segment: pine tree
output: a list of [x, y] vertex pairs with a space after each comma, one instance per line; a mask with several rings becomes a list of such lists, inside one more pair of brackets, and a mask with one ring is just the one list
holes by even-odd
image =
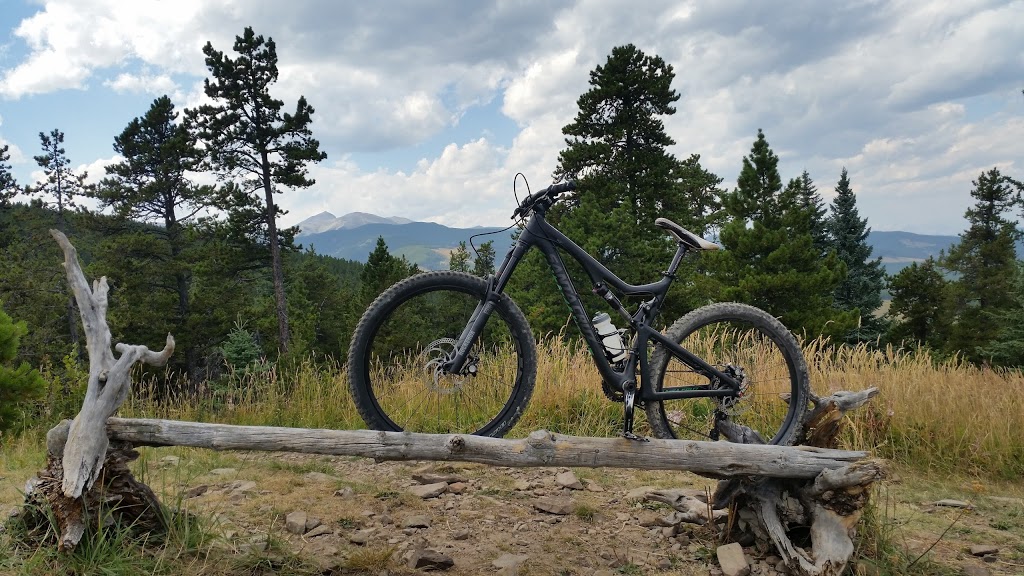
[[450, 253], [449, 269], [453, 271], [464, 272], [470, 272], [470, 256], [465, 241], [460, 241], [458, 247]]
[[483, 242], [476, 252], [476, 257], [473, 264], [473, 274], [482, 277], [486, 277], [495, 273], [495, 258], [496, 254], [493, 244], [493, 239], [488, 241]]
[[57, 212], [57, 228], [63, 232], [67, 231], [66, 211], [77, 207], [77, 198], [86, 193], [85, 181], [88, 173], [75, 174], [70, 167], [70, 162], [62, 145], [64, 141], [64, 133], [55, 128], [48, 134], [40, 132], [39, 136], [43, 154], [33, 157], [43, 171], [46, 179], [29, 188], [29, 193], [50, 198], [43, 201], [47, 206], [55, 208]]
[[811, 212], [803, 207], [796, 186], [783, 189], [778, 167], [778, 157], [771, 149], [763, 133], [760, 129], [749, 156], [744, 158], [736, 189], [723, 197], [723, 205], [730, 219], [721, 231], [720, 238], [725, 251], [709, 255], [712, 276], [718, 282], [719, 298], [747, 303], [760, 307], [777, 316], [792, 330], [813, 337], [823, 334], [833, 336], [843, 335], [856, 325], [857, 313], [837, 311], [833, 305], [833, 291], [845, 274], [845, 267], [832, 252], [823, 257], [813, 243]]
[[[52, 198], [51, 202], [44, 200], [45, 205], [56, 209], [57, 217], [56, 228], [62, 232], [67, 232], [67, 223], [66, 210], [77, 208], [77, 198], [85, 194], [87, 190], [84, 182], [88, 173], [75, 174], [70, 167], [70, 162], [63, 147], [64, 135], [59, 129], [53, 129], [50, 134], [39, 133], [40, 142], [44, 153], [33, 157], [43, 171], [46, 178], [27, 190], [32, 194]], [[77, 318], [77, 305], [73, 296], [69, 295], [65, 311], [71, 345], [76, 349], [80, 340]]]
[[[675, 75], [671, 66], [658, 56], [648, 56], [631, 44], [614, 48], [604, 64], [590, 72], [590, 89], [577, 100], [578, 112], [574, 120], [563, 128], [567, 146], [559, 155], [559, 162], [553, 176], [556, 180], [575, 179], [579, 188], [549, 211], [549, 220], [601, 262], [627, 281], [641, 283], [657, 280], [670, 260], [676, 245], [653, 223], [657, 217], [667, 217], [698, 233], [704, 233], [706, 214], [693, 209], [714, 204], [706, 198], [707, 186], [709, 174], [701, 169], [695, 156], [687, 166], [666, 150], [676, 142], [665, 131], [662, 117], [673, 114], [679, 95], [671, 86]], [[513, 292], [519, 302], [530, 302], [527, 314], [535, 330], [556, 331], [565, 323], [566, 309], [541, 255], [533, 252], [516, 274]], [[587, 295], [590, 281], [574, 262], [566, 261], [575, 284]], [[595, 300], [584, 299], [588, 306], [604, 306]], [[680, 311], [669, 306], [664, 313], [675, 314]]]
[[41, 393], [45, 384], [40, 375], [25, 362], [15, 365], [21, 337], [28, 332], [24, 322], [15, 322], [0, 308], [0, 433], [16, 424], [20, 410], [26, 402], [38, 397]]
[[798, 206], [807, 212], [810, 220], [810, 231], [815, 248], [824, 256], [829, 252], [829, 244], [827, 224], [827, 210], [824, 201], [818, 193], [809, 173], [805, 170], [799, 178], [791, 179], [787, 185], [791, 193], [796, 195]]
[[874, 340], [883, 330], [883, 326], [873, 313], [882, 306], [881, 292], [884, 286], [885, 272], [880, 258], [871, 259], [872, 248], [867, 241], [870, 232], [866, 218], [860, 218], [856, 205], [856, 197], [850, 185], [847, 170], [843, 168], [835, 190], [836, 194], [831, 206], [831, 213], [827, 223], [829, 242], [840, 260], [846, 265], [847, 275], [835, 289], [835, 307], [840, 310], [859, 310], [860, 318], [859, 329], [850, 337], [856, 340]]
[[977, 202], [964, 213], [970, 227], [960, 236], [960, 242], [949, 249], [943, 260], [943, 265], [958, 275], [953, 287], [956, 310], [956, 321], [951, 330], [949, 348], [963, 352], [965, 357], [973, 361], [981, 361], [983, 357], [981, 351], [993, 341], [1003, 328], [1000, 317], [1014, 307], [1013, 290], [1016, 273], [1016, 255], [1015, 242], [1020, 236], [1015, 221], [1006, 217], [1020, 201], [1020, 194], [1024, 187], [1020, 182], [1001, 174], [997, 167], [979, 175], [970, 194]]
[[1024, 366], [1024, 262], [1018, 261], [1013, 294], [1014, 304], [1010, 309], [996, 315], [1001, 327], [999, 334], [990, 344], [981, 348], [980, 353], [981, 357], [991, 360], [995, 365], [1019, 368]]
[[418, 272], [417, 266], [408, 262], [404, 257], [399, 258], [390, 254], [388, 247], [382, 236], [379, 236], [374, 250], [371, 252], [360, 276], [362, 298], [364, 303], [368, 304], [385, 290], [400, 280]]
[[948, 284], [935, 259], [929, 258], [922, 263], [914, 262], [889, 279], [889, 289], [892, 295], [891, 306], [888, 313], [893, 319], [887, 340], [898, 344], [910, 342], [924, 345], [936, 350], [941, 350], [945, 345], [951, 317]]
[[213, 78], [205, 80], [204, 91], [216, 104], [202, 106], [188, 113], [208, 151], [211, 165], [224, 178], [241, 177], [250, 195], [250, 203], [263, 206], [271, 259], [278, 330], [278, 348], [286, 353], [290, 340], [281, 251], [276, 218], [283, 213], [274, 202], [274, 194], [281, 192], [281, 187], [304, 188], [316, 183], [308, 177], [307, 164], [327, 158], [309, 129], [314, 108], [300, 95], [294, 114], [282, 113], [283, 101], [272, 98], [268, 88], [278, 80], [276, 45], [273, 39], [255, 35], [251, 27], [247, 27], [242, 36], [236, 37], [233, 49], [238, 55], [234, 60], [207, 43], [203, 49], [206, 64]]
[[19, 192], [17, 184], [12, 172], [12, 167], [8, 162], [10, 161], [9, 146], [5, 144], [0, 149], [0, 207], [4, 207], [8, 206], [15, 195]]
[[[178, 115], [169, 97], [163, 96], [154, 101], [144, 117], [133, 119], [114, 141], [114, 150], [125, 159], [106, 168], [107, 175], [95, 192], [103, 207], [111, 207], [117, 217], [156, 225], [110, 236], [105, 247], [115, 257], [107, 259], [111, 270], [102, 272], [124, 285], [133, 282], [137, 296], [128, 309], [117, 315], [123, 328], [140, 338], [153, 338], [145, 332], [165, 332], [169, 329], [147, 317], [147, 312], [170, 305], [177, 313], [171, 329], [176, 336], [192, 382], [197, 384], [199, 356], [196, 340], [190, 332], [190, 288], [195, 254], [190, 254], [186, 228], [205, 209], [214, 204], [213, 187], [197, 185], [189, 180], [189, 173], [197, 170], [205, 154], [196, 145], [196, 139], [184, 125], [176, 122]], [[145, 304], [143, 298], [171, 296], [171, 302]], [[125, 326], [126, 315], [134, 319], [134, 326]]]

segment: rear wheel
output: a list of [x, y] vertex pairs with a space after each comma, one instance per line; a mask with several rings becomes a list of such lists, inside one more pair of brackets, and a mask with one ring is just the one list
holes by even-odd
[[[665, 334], [672, 340], [713, 366], [741, 382], [741, 395], [734, 398], [701, 398], [646, 402], [645, 407], [649, 424], [657, 437], [708, 440], [716, 423], [716, 414], [755, 431], [769, 444], [791, 445], [797, 440], [810, 395], [808, 370], [800, 348], [792, 334], [775, 318], [760, 309], [737, 303], [720, 303], [698, 309], [677, 320]], [[650, 370], [653, 388], [659, 391], [671, 388], [708, 385], [708, 380], [672, 355], [661, 345], [652, 354]]]
[[458, 272], [430, 272], [405, 279], [381, 294], [365, 312], [355, 331], [349, 353], [349, 386], [358, 411], [369, 427], [377, 430], [440, 433], [467, 433], [501, 437], [516, 423], [533, 393], [536, 371], [535, 342], [524, 315], [506, 295], [502, 295], [478, 339], [472, 345], [468, 359], [459, 373], [447, 373], [445, 363], [455, 355], [457, 341], [477, 306], [486, 296], [486, 282], [478, 277]]

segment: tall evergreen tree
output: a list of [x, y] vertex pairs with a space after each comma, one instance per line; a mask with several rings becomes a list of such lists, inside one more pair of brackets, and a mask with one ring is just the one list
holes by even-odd
[[970, 227], [960, 235], [960, 242], [949, 249], [943, 260], [943, 265], [959, 275], [953, 286], [956, 309], [956, 321], [951, 331], [949, 346], [954, 350], [961, 351], [969, 360], [978, 361], [983, 359], [981, 351], [995, 339], [1002, 329], [1000, 317], [1014, 307], [1013, 292], [1016, 270], [1016, 255], [1015, 242], [1020, 236], [1015, 221], [1008, 218], [1014, 208], [1020, 201], [1020, 194], [1024, 187], [1020, 182], [1001, 174], [997, 167], [979, 175], [970, 194], [977, 202], [964, 213]]
[[476, 257], [473, 263], [473, 274], [482, 277], [486, 277], [495, 273], [495, 250], [493, 244], [493, 240], [483, 242], [476, 252]]
[[470, 272], [470, 256], [465, 241], [460, 241], [458, 247], [451, 252], [449, 262], [449, 269], [453, 271], [462, 272]]
[[64, 141], [64, 133], [55, 128], [48, 134], [40, 131], [39, 136], [43, 154], [34, 156], [35, 161], [43, 170], [45, 178], [29, 188], [29, 193], [44, 197], [44, 204], [57, 210], [57, 228], [63, 232], [67, 232], [66, 210], [77, 208], [77, 198], [86, 193], [85, 181], [88, 173], [75, 174], [70, 167], [70, 161], [62, 145]]
[[777, 158], [760, 129], [749, 156], [744, 158], [736, 189], [723, 197], [723, 205], [730, 219], [721, 231], [720, 238], [726, 250], [710, 255], [713, 277], [718, 281], [720, 299], [741, 301], [760, 307], [781, 318], [790, 329], [812, 337], [824, 334], [832, 336], [843, 335], [856, 325], [857, 313], [836, 310], [833, 305], [833, 291], [845, 274], [845, 267], [832, 252], [823, 257], [813, 243], [811, 212], [801, 204], [797, 186], [783, 189]]
[[[590, 72], [590, 89], [577, 99], [578, 112], [573, 122], [563, 127], [567, 146], [561, 153], [553, 178], [578, 180], [578, 191], [552, 209], [548, 217], [579, 245], [629, 282], [648, 282], [657, 279], [668, 263], [676, 246], [654, 224], [656, 217], [667, 217], [699, 233], [704, 232], [704, 214], [692, 209], [713, 204], [706, 199], [708, 178], [693, 177], [698, 174], [715, 178], [701, 169], [695, 157], [686, 166], [666, 150], [676, 142], [664, 130], [663, 116], [674, 114], [679, 95], [671, 86], [675, 76], [672, 66], [657, 56], [648, 56], [631, 44], [614, 48], [604, 64]], [[566, 318], [565, 307], [540, 255], [534, 252], [518, 273], [514, 289], [519, 301], [532, 303], [527, 313], [534, 328], [543, 332], [559, 330]], [[589, 283], [582, 271], [568, 261], [574, 281], [586, 294]], [[670, 307], [665, 314], [679, 313]]]
[[[154, 101], [144, 117], [133, 119], [114, 141], [114, 150], [125, 159], [106, 168], [107, 175], [95, 192], [102, 206], [112, 208], [116, 216], [155, 225], [112, 236], [107, 243], [108, 251], [116, 256], [108, 262], [118, 272], [107, 272], [108, 276], [119, 279], [121, 283], [135, 282], [138, 297], [173, 295], [173, 302], [168, 302], [176, 311], [173, 329], [185, 358], [189, 376], [196, 382], [199, 357], [196, 339], [190, 333], [190, 287], [195, 254], [188, 255], [187, 227], [201, 211], [214, 204], [213, 187], [194, 184], [187, 175], [197, 170], [205, 154], [196, 145], [196, 139], [184, 125], [176, 122], [178, 115], [169, 97], [163, 96]], [[136, 314], [136, 329], [164, 331], [168, 328], [145, 317], [145, 310], [155, 308], [135, 299], [129, 312]], [[152, 336], [140, 332], [139, 337]]]
[[846, 265], [847, 275], [835, 289], [835, 307], [840, 310], [858, 310], [860, 315], [859, 329], [850, 337], [860, 340], [872, 340], [879, 336], [883, 329], [881, 321], [873, 315], [882, 305], [881, 292], [884, 287], [885, 272], [880, 258], [871, 259], [872, 248], [867, 241], [870, 232], [866, 218], [860, 218], [856, 205], [856, 197], [851, 187], [845, 166], [835, 189], [836, 194], [831, 206], [831, 213], [827, 223], [829, 242], [840, 260]]
[[1014, 304], [1010, 309], [996, 315], [1001, 327], [1000, 332], [992, 342], [980, 350], [981, 357], [991, 360], [993, 364], [1017, 368], [1024, 367], [1024, 262], [1018, 260], [1016, 277], [1013, 294]]
[[889, 332], [888, 340], [897, 344], [910, 342], [925, 345], [936, 350], [941, 350], [945, 345], [951, 317], [948, 284], [935, 259], [929, 258], [922, 263], [914, 262], [889, 279], [889, 287], [892, 297], [889, 314], [893, 319]]
[[[48, 134], [40, 132], [39, 136], [43, 154], [34, 156], [35, 162], [43, 169], [45, 180], [40, 181], [28, 189], [29, 193], [43, 197], [45, 206], [55, 208], [57, 216], [56, 227], [62, 232], [67, 232], [67, 221], [66, 210], [77, 208], [77, 198], [86, 193], [85, 181], [88, 173], [75, 174], [70, 167], [70, 161], [62, 145], [64, 141], [64, 133], [55, 128]], [[80, 340], [76, 310], [77, 306], [74, 297], [69, 294], [65, 311], [71, 345], [76, 349]]]
[[382, 237], [378, 237], [375, 249], [370, 253], [367, 262], [360, 275], [362, 298], [364, 303], [368, 304], [386, 289], [400, 280], [418, 272], [418, 267], [414, 264], [410, 264], [405, 257], [397, 257], [390, 254], [387, 244]]
[[7, 206], [19, 190], [15, 179], [11, 170], [9, 149], [9, 145], [4, 144], [0, 149], [0, 207]]
[[823, 255], [827, 254], [830, 248], [828, 234], [827, 209], [824, 201], [818, 193], [809, 173], [805, 169], [799, 178], [791, 179], [787, 185], [790, 193], [796, 196], [798, 206], [809, 214], [810, 231], [815, 248]]
[[274, 194], [282, 192], [280, 187], [305, 188], [315, 183], [308, 175], [307, 164], [327, 158], [309, 129], [314, 108], [300, 95], [294, 114], [282, 113], [283, 101], [271, 97], [269, 89], [278, 79], [276, 46], [273, 39], [255, 35], [251, 27], [247, 27], [242, 36], [237, 36], [233, 48], [238, 57], [233, 59], [218, 51], [208, 42], [203, 49], [211, 76], [204, 83], [205, 94], [216, 102], [188, 112], [208, 150], [211, 165], [225, 179], [241, 177], [250, 195], [250, 202], [263, 205], [270, 251], [278, 329], [279, 349], [287, 353], [290, 337], [281, 252], [277, 228], [277, 218], [282, 212], [274, 201]]

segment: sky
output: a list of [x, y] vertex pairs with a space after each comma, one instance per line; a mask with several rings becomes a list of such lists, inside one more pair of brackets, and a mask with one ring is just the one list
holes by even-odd
[[32, 157], [40, 152], [38, 132], [60, 128], [71, 164], [97, 181], [117, 158], [112, 141], [133, 118], [143, 116], [154, 99], [167, 93], [179, 110], [203, 102], [204, 44], [226, 52], [247, 25], [277, 44], [280, 78], [270, 91], [291, 110], [302, 94], [315, 109], [312, 130], [329, 158], [309, 169], [316, 186], [280, 194], [287, 226], [325, 210], [338, 215], [359, 211], [463, 227], [507, 224], [514, 208], [513, 177], [521, 171], [535, 190], [548, 184], [565, 140], [560, 130], [576, 116], [576, 99], [588, 89], [589, 72], [605, 62], [613, 47], [630, 43], [674, 66], [677, 113], [663, 118], [673, 154], [682, 159], [694, 154], [731, 189], [760, 127], [778, 156], [784, 181], [808, 171], [827, 203], [844, 166], [848, 169], [860, 212], [872, 229], [955, 235], [965, 229], [973, 179], [991, 167], [1024, 180], [1024, 1], [788, 1], [766, 2], [659, 0], [386, 0], [296, 0], [286, 3], [263, 0], [0, 0], [0, 145], [9, 144], [14, 174], [21, 184], [34, 183], [42, 175]]

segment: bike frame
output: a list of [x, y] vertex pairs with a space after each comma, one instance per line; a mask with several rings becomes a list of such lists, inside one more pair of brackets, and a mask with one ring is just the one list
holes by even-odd
[[[659, 281], [647, 284], [633, 285], [624, 281], [549, 223], [545, 217], [549, 203], [538, 203], [521, 234], [494, 275], [489, 278], [486, 297], [477, 307], [457, 343], [457, 353], [446, 366], [449, 372], [457, 373], [461, 371], [473, 343], [487, 321], [516, 267], [534, 246], [542, 252], [572, 313], [572, 317], [588, 346], [600, 374], [613, 389], [620, 392], [639, 392], [639, 399], [653, 401], [702, 397], [736, 397], [741, 386], [734, 378], [712, 366], [652, 328], [650, 324], [656, 316], [675, 277], [675, 272], [688, 248], [680, 241], [672, 262]], [[607, 359], [604, 349], [559, 253], [560, 247], [583, 267], [598, 293], [628, 322], [635, 335], [628, 355], [619, 371]], [[675, 357], [708, 380], [706, 385], [676, 387], [655, 391], [651, 380], [647, 344], [652, 341], [661, 344]], [[623, 307], [609, 287], [626, 296], [650, 296], [649, 300], [642, 302], [635, 313], [631, 314]], [[641, 382], [638, 391], [635, 379], [639, 363]]]

